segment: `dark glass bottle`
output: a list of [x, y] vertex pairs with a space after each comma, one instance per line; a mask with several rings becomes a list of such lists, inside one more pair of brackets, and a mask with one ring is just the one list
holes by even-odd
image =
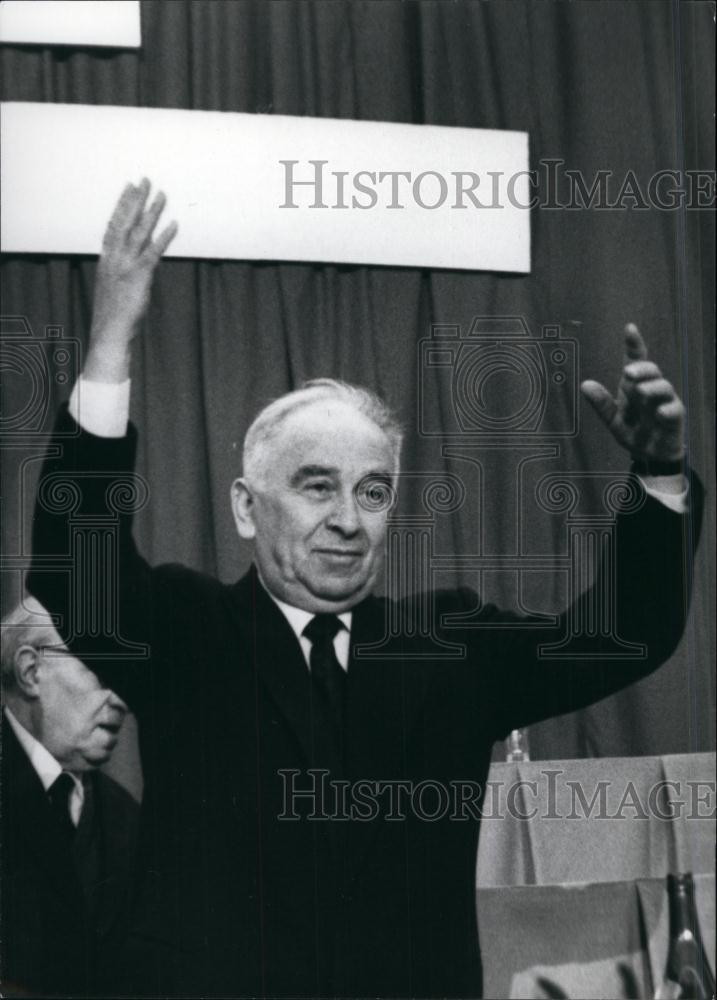
[[669, 947], [664, 979], [656, 995], [659, 1000], [711, 1000], [715, 994], [715, 984], [700, 934], [694, 898], [694, 887], [692, 874], [667, 875], [669, 907]]

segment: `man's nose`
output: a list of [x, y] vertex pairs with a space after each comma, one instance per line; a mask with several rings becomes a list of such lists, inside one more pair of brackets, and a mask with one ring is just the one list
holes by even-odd
[[125, 715], [129, 710], [126, 704], [114, 691], [110, 690], [107, 703], [112, 709], [120, 712]]
[[361, 524], [357, 501], [353, 493], [340, 494], [336, 499], [328, 519], [328, 525], [348, 536], [354, 535], [361, 529]]

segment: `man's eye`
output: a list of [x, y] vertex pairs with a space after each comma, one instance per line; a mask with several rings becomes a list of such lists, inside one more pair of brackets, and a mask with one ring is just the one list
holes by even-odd
[[325, 481], [314, 481], [306, 484], [304, 488], [305, 491], [312, 495], [321, 497], [326, 496], [331, 492], [331, 484]]

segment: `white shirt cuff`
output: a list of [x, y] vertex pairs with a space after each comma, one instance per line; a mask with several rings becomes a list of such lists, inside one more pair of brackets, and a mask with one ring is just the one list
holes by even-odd
[[80, 376], [73, 389], [69, 403], [69, 413], [85, 431], [98, 437], [119, 438], [125, 436], [128, 427], [131, 378], [119, 383], [106, 383], [90, 381]]
[[682, 477], [684, 487], [682, 491], [678, 493], [666, 492], [648, 484], [646, 480], [639, 476], [646, 493], [673, 511], [680, 514], [686, 513], [688, 508], [688, 486], [685, 477]]

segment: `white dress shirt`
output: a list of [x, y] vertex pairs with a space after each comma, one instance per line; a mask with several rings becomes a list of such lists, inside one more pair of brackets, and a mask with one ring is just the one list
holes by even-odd
[[[302, 632], [311, 620], [315, 617], [314, 613], [288, 605], [275, 597], [265, 586], [266, 591], [285, 616], [298, 639], [307, 664], [310, 664], [311, 641]], [[339, 662], [344, 671], [348, 671], [348, 665], [350, 645], [350, 635], [352, 619], [352, 612], [349, 611], [336, 615], [345, 627], [339, 630], [333, 640], [335, 652]]]
[[[59, 776], [65, 770], [46, 748], [20, 723], [9, 708], [5, 705], [4, 713], [18, 740], [28, 757], [43, 786], [46, 793]], [[84, 790], [81, 778], [66, 770], [73, 780], [73, 787], [69, 799], [70, 818], [74, 826], [78, 825], [84, 802]]]

